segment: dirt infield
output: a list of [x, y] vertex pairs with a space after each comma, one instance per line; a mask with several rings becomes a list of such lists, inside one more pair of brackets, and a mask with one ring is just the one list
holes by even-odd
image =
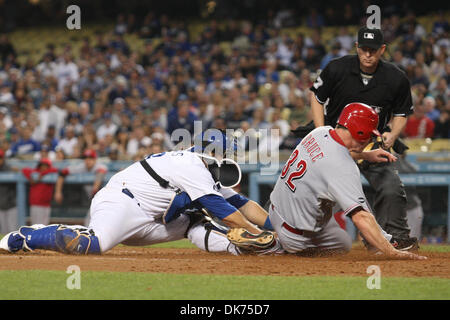
[[101, 256], [74, 256], [46, 251], [10, 254], [4, 252], [0, 253], [0, 270], [28, 270], [32, 269], [51, 270], [66, 270], [69, 265], [78, 265], [82, 270], [105, 271], [167, 273], [200, 274], [260, 275], [301, 276], [367, 276], [367, 267], [371, 265], [379, 265], [383, 276], [410, 277], [431, 277], [450, 278], [450, 253], [422, 252], [429, 260], [421, 261], [389, 260], [382, 256], [376, 256], [367, 252], [363, 247], [357, 246], [348, 254], [342, 256], [309, 258], [286, 255], [276, 256], [235, 256], [224, 254], [207, 253], [197, 249], [142, 248], [120, 246]]

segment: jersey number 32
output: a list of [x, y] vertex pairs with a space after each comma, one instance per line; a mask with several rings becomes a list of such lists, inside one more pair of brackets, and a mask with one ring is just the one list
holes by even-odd
[[[294, 180], [299, 179], [303, 177], [307, 170], [307, 164], [305, 160], [301, 159], [297, 160], [299, 154], [299, 150], [294, 150], [290, 157], [288, 161], [283, 168], [280, 177], [284, 180], [287, 176], [287, 180], [285, 180], [285, 183], [292, 192], [295, 192], [296, 188], [295, 184], [293, 182]], [[289, 173], [291, 167], [295, 167], [293, 171]], [[297, 162], [296, 166], [294, 164]]]

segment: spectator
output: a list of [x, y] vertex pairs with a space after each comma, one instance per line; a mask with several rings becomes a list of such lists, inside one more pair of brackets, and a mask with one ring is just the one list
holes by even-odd
[[58, 172], [58, 169], [54, 168], [50, 159], [46, 158], [43, 158], [39, 160], [36, 168], [23, 168], [22, 172], [29, 182], [30, 186], [29, 191], [28, 202], [30, 210], [30, 215], [31, 225], [36, 224], [43, 224], [48, 225], [50, 221], [51, 206], [52, 198], [53, 198], [54, 184], [42, 182], [42, 179], [49, 174]]
[[79, 72], [78, 67], [73, 61], [71, 54], [67, 52], [63, 54], [60, 62], [56, 65], [56, 76], [58, 84], [58, 90], [62, 92], [67, 85], [69, 88], [77, 81], [79, 80]]
[[75, 146], [77, 145], [78, 141], [78, 139], [75, 134], [75, 129], [71, 126], [67, 126], [65, 129], [64, 137], [58, 142], [57, 148], [60, 148], [64, 153], [67, 157], [71, 157], [74, 153]]
[[111, 113], [108, 112], [103, 115], [104, 124], [100, 125], [96, 132], [97, 136], [98, 139], [102, 139], [108, 134], [113, 136], [115, 135], [118, 128], [117, 124], [116, 124], [112, 121], [112, 117]]
[[426, 116], [426, 110], [424, 105], [421, 103], [415, 105], [414, 112], [410, 117], [409, 115], [404, 131], [404, 136], [407, 138], [432, 138], [434, 134], [434, 130], [435, 124], [431, 119]]
[[[18, 223], [18, 214], [16, 202], [16, 189], [15, 184], [0, 183], [0, 195], [1, 193], [0, 202], [0, 234], [6, 234], [12, 231], [17, 229]], [[13, 167], [6, 162], [6, 155], [3, 149], [0, 149], [0, 172], [5, 172], [18, 171], [18, 169]]]
[[398, 49], [394, 51], [392, 58], [392, 62], [398, 66], [396, 67], [398, 67], [403, 70], [406, 70], [407, 66], [411, 65], [412, 64], [412, 60], [408, 58], [404, 57], [403, 52], [399, 49]]
[[190, 106], [189, 107], [189, 102], [185, 97], [181, 97], [178, 102], [176, 107], [171, 110], [168, 115], [168, 126], [167, 130], [170, 135], [177, 129], [185, 129], [192, 133], [194, 132], [194, 121], [198, 120], [193, 112], [189, 110]]
[[320, 69], [322, 69], [323, 70], [328, 63], [333, 59], [338, 58], [344, 55], [341, 51], [341, 46], [340, 42], [335, 42], [331, 47], [331, 51], [322, 58], [320, 65]]
[[57, 160], [57, 156], [55, 151], [52, 150], [50, 146], [47, 142], [43, 142], [41, 146], [41, 150], [35, 153], [33, 157], [34, 160], [49, 159], [50, 161], [54, 161]]
[[359, 22], [359, 18], [357, 14], [355, 12], [353, 7], [351, 3], [347, 2], [344, 4], [343, 11], [341, 17], [340, 25], [357, 25]]
[[7, 129], [11, 128], [12, 124], [12, 123], [11, 117], [8, 112], [8, 108], [4, 107], [5, 106], [0, 106], [0, 127], [4, 126], [5, 129]]
[[292, 110], [290, 114], [289, 121], [294, 121], [300, 125], [305, 125], [309, 122], [311, 121], [310, 108], [306, 107], [305, 100], [303, 96], [296, 96], [294, 99], [293, 106]]
[[242, 128], [242, 122], [247, 122], [250, 128], [257, 130], [257, 131], [261, 129], [266, 129], [270, 128], [270, 123], [268, 123], [265, 119], [265, 112], [262, 107], [261, 107], [254, 110], [251, 118], [246, 121], [245, 120], [241, 121], [240, 127]]
[[447, 108], [441, 112], [439, 118], [435, 120], [434, 124], [435, 122], [434, 138], [439, 139], [439, 138], [446, 139], [450, 139], [450, 108]]
[[81, 135], [83, 131], [84, 126], [83, 125], [81, 122], [81, 117], [79, 113], [77, 112], [71, 112], [68, 116], [66, 122], [68, 125], [74, 128], [75, 134], [77, 136]]
[[41, 79], [45, 81], [49, 78], [52, 78], [57, 76], [56, 71], [57, 73], [57, 64], [53, 61], [53, 57], [49, 54], [45, 54], [43, 58], [43, 61], [37, 65], [36, 69]]
[[276, 108], [273, 112], [272, 111], [271, 118], [272, 128], [276, 128], [280, 131], [280, 135], [282, 139], [286, 137], [289, 134], [290, 128], [288, 121], [287, 121], [281, 117], [281, 109]]
[[123, 13], [119, 13], [119, 14], [117, 17], [116, 25], [114, 27], [114, 32], [117, 34], [123, 35], [123, 34], [127, 33], [128, 29], [128, 26], [126, 22], [125, 16]]
[[411, 85], [413, 86], [418, 84], [422, 84], [427, 88], [428, 88], [430, 83], [428, 78], [424, 73], [422, 66], [418, 65], [417, 64], [414, 68], [414, 76], [412, 80], [411, 78]]
[[440, 10], [438, 15], [438, 19], [433, 23], [432, 29], [432, 33], [438, 35], [442, 34], [446, 32], [450, 31], [450, 26], [448, 21], [445, 16], [445, 14], [443, 10]]
[[286, 150], [291, 151], [295, 149], [298, 144], [301, 140], [301, 138], [298, 138], [296, 134], [292, 133], [292, 131], [299, 127], [300, 124], [296, 121], [291, 119], [290, 123], [290, 127], [289, 134], [285, 137], [283, 139], [280, 145], [280, 150]]
[[147, 147], [151, 145], [152, 141], [152, 139], [147, 135], [145, 130], [143, 126], [137, 126], [139, 127], [134, 127], [134, 129], [131, 134], [127, 145], [126, 152], [130, 157], [132, 157], [138, 154], [140, 148], [143, 147]]
[[233, 110], [227, 114], [226, 119], [226, 124], [227, 128], [233, 129], [237, 129], [241, 126], [241, 122], [247, 120], [247, 116], [244, 113], [244, 108], [245, 108], [244, 104], [245, 102], [241, 100], [236, 104], [234, 106]]
[[444, 101], [444, 103], [450, 100], [450, 88], [448, 87], [448, 83], [446, 79], [444, 78], [439, 78], [436, 82], [435, 86], [434, 84], [430, 85], [431, 94], [435, 97], [439, 97], [440, 95]]
[[424, 108], [425, 106], [426, 116], [429, 118], [433, 121], [435, 121], [439, 118], [440, 114], [440, 110], [436, 108], [436, 100], [433, 96], [429, 95], [424, 97], [423, 102]]
[[78, 92], [82, 93], [84, 90], [88, 90], [94, 94], [98, 94], [103, 88], [104, 86], [104, 82], [103, 78], [97, 75], [97, 71], [95, 67], [91, 67], [87, 69], [87, 70], [83, 72], [83, 76], [80, 78], [78, 86]]
[[430, 79], [433, 82], [437, 80], [438, 78], [443, 77], [446, 75], [447, 53], [443, 50], [441, 50], [438, 55], [437, 54], [435, 61], [434, 59], [430, 65], [430, 74], [434, 76]]
[[11, 157], [17, 157], [15, 156], [21, 157], [32, 156], [33, 153], [39, 151], [41, 147], [39, 142], [33, 139], [32, 138], [32, 129], [29, 127], [25, 127], [20, 129], [20, 136], [19, 140], [11, 145]]
[[108, 102], [112, 104], [116, 98], [120, 98], [125, 99], [130, 95], [129, 91], [127, 87], [127, 81], [125, 77], [123, 76], [118, 76], [116, 79], [114, 86], [112, 87], [108, 95]]
[[11, 61], [11, 59], [15, 58], [17, 54], [15, 49], [11, 42], [6, 34], [1, 34], [0, 37], [0, 60], [2, 64], [3, 67], [7, 61]]
[[153, 12], [149, 12], [144, 18], [141, 26], [138, 32], [138, 33], [140, 37], [145, 39], [149, 39], [160, 36], [161, 29], [160, 28], [160, 24], [158, 20]]
[[310, 10], [309, 14], [306, 18], [306, 23], [307, 27], [312, 28], [319, 28], [324, 26], [325, 24], [324, 17], [318, 12], [317, 8], [312, 7]]
[[348, 28], [347, 26], [343, 26], [339, 27], [339, 33], [335, 40], [340, 43], [342, 50], [346, 51], [345, 52], [344, 55], [349, 53], [353, 48], [355, 40], [353, 36], [349, 33]]
[[7, 84], [8, 83], [2, 83], [4, 84], [0, 84], [0, 104], [6, 106], [11, 106], [15, 104], [16, 102], [16, 100], [12, 91], [11, 85]]

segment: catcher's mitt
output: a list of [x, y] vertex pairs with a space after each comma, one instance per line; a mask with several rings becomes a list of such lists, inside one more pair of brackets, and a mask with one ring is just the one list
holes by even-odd
[[[392, 150], [399, 154], [403, 154], [408, 148], [401, 139], [396, 139], [393, 146], [390, 150], [386, 150], [392, 153]], [[373, 150], [380, 148], [383, 148], [383, 141], [381, 137], [377, 137], [376, 140], [368, 144], [364, 149], [364, 151], [368, 151]], [[357, 161], [358, 166], [362, 169], [366, 169], [370, 166], [383, 166], [387, 164], [388, 163], [371, 163], [365, 160], [361, 159]]]

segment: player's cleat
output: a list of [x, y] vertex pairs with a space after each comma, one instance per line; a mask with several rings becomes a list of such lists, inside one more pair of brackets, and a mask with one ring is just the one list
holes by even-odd
[[69, 254], [100, 254], [99, 242], [93, 231], [81, 226], [67, 226], [56, 224], [47, 226], [43, 225], [22, 226], [18, 231], [11, 232], [1, 239], [0, 244], [0, 249], [13, 253], [20, 250], [27, 251], [31, 251], [38, 249], [48, 250], [61, 252]]
[[419, 249], [419, 246], [418, 239], [415, 237], [401, 238], [393, 237], [390, 242], [395, 249], [402, 251], [414, 251]]
[[[419, 248], [418, 238], [412, 237], [404, 238], [392, 237], [390, 241], [391, 245], [396, 249], [402, 251], [417, 251]], [[376, 248], [368, 243], [363, 238], [362, 241], [364, 245], [369, 252], [373, 252], [377, 254], [380, 253]]]
[[25, 241], [25, 237], [18, 232], [19, 231], [15, 231], [9, 233], [3, 237], [0, 241], [0, 249], [5, 251], [12, 252], [16, 252], [22, 249], [24, 245]]
[[20, 250], [27, 251], [32, 251], [34, 250], [27, 245], [26, 237], [30, 235], [31, 232], [45, 226], [38, 224], [34, 224], [36, 225], [20, 227], [18, 231], [14, 231], [9, 233], [3, 237], [0, 241], [0, 249], [10, 252], [14, 253]]
[[267, 249], [272, 247], [275, 241], [275, 237], [273, 233], [269, 231], [264, 231], [259, 234], [253, 234], [249, 232], [243, 228], [231, 228], [227, 233], [227, 237], [229, 241], [237, 246], [237, 247], [247, 249]]

